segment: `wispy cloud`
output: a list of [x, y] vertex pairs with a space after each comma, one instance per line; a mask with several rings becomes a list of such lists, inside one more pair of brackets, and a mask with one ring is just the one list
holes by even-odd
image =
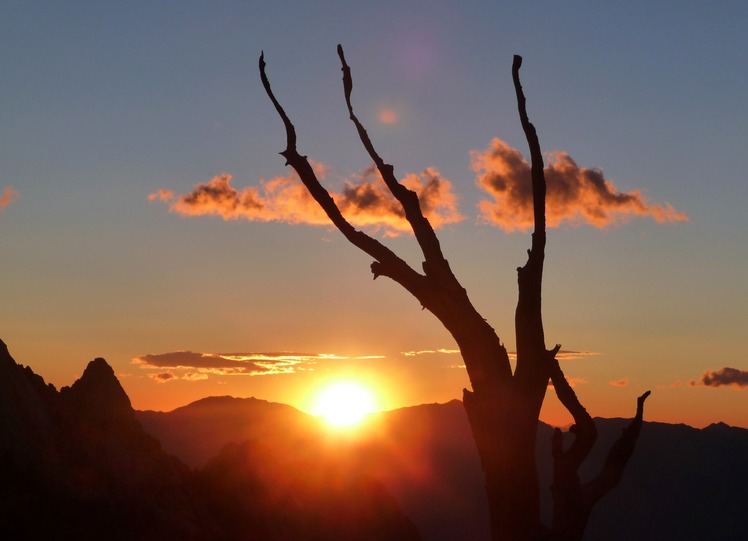
[[0, 195], [0, 210], [9, 205], [15, 201], [19, 198], [19, 193], [12, 187], [9, 186], [4, 188], [3, 192]]
[[575, 360], [583, 358], [583, 357], [600, 355], [598, 352], [586, 351], [565, 350], [561, 349], [556, 355], [556, 359], [560, 361], [569, 360]]
[[174, 379], [175, 375], [171, 372], [159, 372], [155, 373], [148, 374], [148, 378], [149, 377], [159, 383], [164, 383]]
[[626, 377], [616, 380], [609, 381], [609, 385], [616, 387], [623, 387], [627, 386], [629, 382], [628, 378], [624, 378]]
[[132, 362], [146, 369], [172, 369], [191, 370], [190, 375], [184, 379], [192, 380], [205, 379], [197, 376], [210, 374], [219, 375], [247, 375], [251, 376], [293, 373], [304, 365], [309, 366], [313, 365], [320, 359], [336, 358], [332, 355], [322, 354], [269, 353], [226, 353], [222, 354], [206, 353], [199, 353], [188, 351], [179, 351], [157, 354], [148, 354], [135, 357]]
[[690, 381], [689, 385], [694, 386], [719, 387], [727, 386], [739, 389], [748, 389], [748, 370], [743, 370], [727, 367], [725, 367], [718, 370], [705, 372], [698, 381]]
[[[572, 388], [577, 386], [578, 385], [585, 384], [589, 383], [587, 379], [583, 377], [566, 377], [566, 379], [569, 384]], [[548, 387], [553, 387], [553, 383], [549, 379], [548, 383]]]
[[188, 351], [178, 351], [165, 353], [140, 355], [132, 359], [132, 363], [150, 372], [147, 376], [161, 383], [178, 380], [193, 381], [205, 380], [212, 376], [258, 376], [288, 374], [312, 370], [321, 362], [341, 360], [361, 360], [382, 359], [382, 355], [373, 355], [357, 357], [351, 357], [325, 353], [312, 354], [287, 352], [269, 353], [200, 353]]
[[[550, 153], [545, 172], [547, 187], [547, 201], [546, 218], [548, 227], [555, 227], [565, 222], [576, 224], [586, 223], [602, 228], [616, 223], [625, 222], [634, 217], [650, 217], [661, 223], [688, 220], [687, 216], [668, 203], [656, 204], [648, 202], [640, 191], [620, 192], [600, 169], [579, 167], [566, 152]], [[481, 219], [508, 231], [526, 230], [533, 226], [533, 209], [530, 165], [519, 152], [500, 139], [494, 138], [488, 148], [483, 151], [471, 151], [472, 165], [477, 174], [478, 185], [494, 198], [493, 202], [484, 200], [480, 203]]]
[[444, 354], [451, 355], [460, 353], [459, 349], [449, 349], [441, 348], [439, 349], [422, 350], [414, 351], [410, 351], [402, 352], [403, 355], [407, 357], [412, 357], [421, 355], [436, 354]]
[[[556, 357], [557, 360], [562, 361], [576, 360], [588, 356], [594, 356], [600, 354], [597, 352], [587, 351], [565, 350], [562, 349], [557, 352]], [[516, 360], [518, 354], [514, 351], [509, 351], [508, 355], [511, 360]]]
[[[293, 171], [290, 176], [282, 176], [269, 180], [261, 180], [259, 185], [246, 187], [240, 190], [232, 186], [232, 175], [222, 174], [205, 183], [199, 184], [189, 193], [178, 195], [169, 190], [159, 190], [149, 195], [149, 201], [168, 202], [170, 211], [186, 216], [217, 215], [226, 220], [244, 219], [252, 221], [275, 221], [298, 224], [319, 225], [331, 225], [328, 218]], [[367, 227], [390, 236], [395, 236], [410, 230], [401, 207], [383, 183], [377, 170], [373, 166], [346, 179], [342, 190], [330, 193], [346, 217], [355, 227]], [[443, 177], [435, 168], [428, 168], [419, 174], [410, 174], [401, 179], [403, 184], [417, 193], [424, 213], [435, 228], [464, 219], [457, 209], [457, 198], [453, 191], [451, 182]], [[327, 174], [328, 168], [322, 164], [314, 163], [315, 172], [322, 180]]]
[[684, 382], [680, 380], [668, 385], [660, 384], [657, 385], [656, 388], [661, 390], [668, 389], [675, 389], [682, 388], [687, 386]]
[[158, 201], [165, 202], [169, 201], [175, 197], [175, 194], [172, 190], [161, 189], [156, 192], [152, 193], [148, 195], [148, 201], [153, 202]]

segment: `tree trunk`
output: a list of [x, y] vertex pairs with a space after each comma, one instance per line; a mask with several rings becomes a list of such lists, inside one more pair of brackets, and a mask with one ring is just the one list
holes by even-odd
[[541, 539], [544, 532], [540, 519], [539, 485], [535, 455], [537, 419], [532, 420], [524, 416], [517, 416], [516, 412], [525, 410], [524, 397], [510, 391], [499, 395], [483, 395], [464, 390], [463, 400], [484, 471], [491, 524], [491, 540], [496, 541], [527, 541]]

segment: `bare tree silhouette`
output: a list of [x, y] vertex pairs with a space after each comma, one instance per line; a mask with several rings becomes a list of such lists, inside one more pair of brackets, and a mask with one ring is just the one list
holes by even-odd
[[[556, 357], [561, 345], [548, 350], [545, 345], [541, 306], [541, 290], [546, 239], [544, 164], [536, 131], [526, 112], [526, 102], [519, 78], [522, 57], [514, 56], [512, 72], [520, 119], [531, 153], [531, 176], [534, 210], [534, 230], [527, 261], [518, 271], [519, 296], [515, 317], [517, 360], [513, 371], [506, 348], [495, 331], [477, 311], [443, 255], [438, 238], [422, 211], [417, 195], [397, 181], [393, 167], [380, 157], [353, 109], [351, 98], [353, 81], [342, 47], [338, 45], [346, 104], [361, 141], [390, 191], [399, 202], [423, 254], [422, 272], [417, 271], [379, 241], [356, 229], [347, 221], [328, 192], [319, 182], [308, 159], [298, 153], [295, 127], [273, 93], [265, 69], [264, 53], [260, 56], [259, 69], [263, 86], [284, 124], [287, 140], [282, 154], [331, 221], [348, 241], [374, 259], [371, 268], [374, 278], [385, 276], [400, 284], [440, 321], [455, 339], [465, 363], [472, 390], [464, 389], [463, 400], [485, 475], [493, 541], [578, 540], [582, 537], [590, 511], [599, 498], [616, 486], [635, 445], [642, 424], [643, 404], [650, 392], [639, 397], [636, 416], [610, 451], [603, 469], [595, 479], [586, 483], [579, 482], [578, 469], [591, 450], [597, 435], [593, 421], [566, 380]], [[549, 379], [562, 403], [575, 419], [571, 444], [565, 449], [561, 430], [555, 432], [553, 443], [554, 475], [552, 489], [554, 501], [553, 523], [549, 527], [541, 524], [538, 474], [535, 460], [536, 430]]]

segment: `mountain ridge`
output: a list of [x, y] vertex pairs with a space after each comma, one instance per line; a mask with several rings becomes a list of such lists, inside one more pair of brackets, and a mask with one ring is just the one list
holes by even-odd
[[[639, 442], [619, 487], [604, 498], [590, 520], [586, 541], [616, 541], [666, 538], [740, 540], [745, 535], [738, 519], [748, 507], [748, 469], [741, 461], [748, 453], [748, 429], [717, 423], [701, 428], [680, 424], [644, 422]], [[419, 529], [424, 540], [443, 541], [457, 538], [488, 539], [488, 520], [480, 465], [462, 404], [458, 399], [442, 404], [425, 404], [371, 414], [359, 437], [331, 439], [349, 462], [379, 478]], [[196, 467], [209, 458], [206, 448], [249, 441], [284, 448], [299, 448], [304, 436], [294, 432], [293, 426], [272, 415], [284, 436], [267, 433], [268, 425], [259, 428], [249, 421], [235, 423], [221, 437], [221, 431], [203, 432], [189, 414], [200, 408], [200, 400], [168, 412], [136, 412], [144, 427], [160, 437], [164, 447]], [[630, 419], [597, 417], [599, 439], [588, 461], [579, 473], [583, 478], [592, 478], [599, 470], [608, 450]], [[541, 476], [543, 512], [548, 518], [551, 511], [550, 478], [550, 443], [553, 426], [539, 423], [537, 457]], [[243, 410], [256, 405], [258, 409], [285, 405], [256, 399], [234, 399], [222, 397], [221, 407], [231, 409], [233, 403]], [[179, 447], [192, 441], [199, 441], [203, 454]], [[171, 426], [168, 435], [158, 431], [161, 426]], [[241, 420], [242, 416], [235, 411], [229, 417]], [[173, 411], [179, 411], [179, 418], [169, 418]], [[300, 418], [308, 415], [293, 409]], [[186, 423], [180, 438], [180, 423]], [[224, 441], [208, 442], [211, 437]]]
[[[305, 483], [305, 477], [325, 479], [316, 462], [302, 468], [272, 453], [257, 454], [256, 445], [245, 445], [232, 454], [229, 447], [215, 457], [212, 467], [194, 471], [163, 449], [159, 441], [142, 428], [128, 397], [110, 366], [101, 357], [91, 361], [78, 381], [58, 391], [30, 368], [15, 362], [4, 342], [0, 343], [0, 529], [4, 538], [16, 540], [59, 539], [107, 539], [117, 541], [153, 541], [170, 538], [188, 541], [240, 541], [248, 538], [279, 541], [287, 539], [345, 541], [418, 541], [419, 534], [394, 500], [376, 480], [356, 475], [344, 489], [321, 483]], [[261, 470], [283, 472], [278, 478], [270, 479], [258, 475]], [[268, 505], [267, 494], [275, 494], [278, 505]], [[250, 456], [263, 458], [261, 465], [246, 461]]]
[[[433, 403], [372, 414], [357, 438], [325, 431], [320, 420], [289, 406], [256, 398], [207, 397], [168, 412], [136, 411], [107, 361], [99, 357], [90, 363], [79, 380], [59, 391], [30, 368], [16, 363], [0, 340], [0, 460], [5, 474], [0, 477], [0, 525], [16, 539], [63, 537], [145, 540], [166, 538], [237, 541], [250, 534], [267, 541], [319, 539], [373, 541], [395, 539], [445, 541], [459, 538], [488, 539], [488, 523], [481, 469], [461, 402]], [[619, 487], [601, 501], [589, 524], [585, 541], [676, 538], [736, 540], [745, 538], [741, 519], [748, 504], [748, 430], [718, 422], [700, 429], [681, 424], [645, 422], [638, 444]], [[596, 418], [600, 441], [580, 475], [594, 476], [609, 446], [629, 420]], [[549, 463], [552, 426], [538, 424], [538, 453], [544, 514], [550, 513]]]

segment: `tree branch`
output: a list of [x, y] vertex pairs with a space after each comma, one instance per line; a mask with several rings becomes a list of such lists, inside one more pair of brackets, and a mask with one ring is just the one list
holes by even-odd
[[448, 272], [456, 283], [452, 274], [449, 270], [441, 250], [439, 241], [428, 219], [423, 215], [418, 198], [416, 193], [402, 185], [395, 177], [393, 166], [384, 162], [374, 147], [365, 129], [353, 111], [351, 96], [353, 85], [351, 70], [346, 61], [342, 46], [338, 44], [337, 51], [342, 65], [345, 99], [350, 118], [356, 127], [361, 141], [377, 168], [390, 191], [399, 202], [420, 246], [425, 259], [424, 270], [428, 276], [431, 271]]
[[549, 377], [548, 354], [545, 348], [542, 315], [542, 281], [544, 256], [546, 239], [545, 222], [545, 207], [546, 183], [543, 171], [544, 167], [539, 141], [534, 127], [529, 120], [526, 108], [526, 101], [518, 73], [522, 63], [522, 57], [516, 54], [513, 59], [512, 72], [520, 120], [529, 146], [531, 158], [531, 175], [534, 215], [534, 231], [526, 265], [517, 269], [519, 294], [515, 317], [515, 327], [517, 342], [517, 365], [514, 378], [526, 389], [533, 408], [539, 413], [545, 394]]
[[[534, 218], [533, 251], [537, 248], [543, 249], [545, 244], [545, 208], [546, 186], [544, 175], [544, 165], [539, 140], [534, 126], [529, 120], [526, 109], [526, 101], [519, 77], [519, 70], [522, 64], [522, 57], [516, 54], [513, 61], [512, 74], [517, 100], [521, 124], [530, 148]], [[539, 244], [542, 238], [542, 245]]]
[[652, 391], [647, 391], [637, 398], [637, 408], [635, 416], [612, 447], [609, 452], [602, 470], [596, 479], [592, 480], [583, 487], [588, 493], [592, 502], [590, 506], [619, 484], [624, 470], [634, 450], [643, 422], [643, 409], [645, 401], [650, 395]]
[[[564, 453], [561, 430], [555, 428], [552, 440], [552, 452], [554, 463], [554, 472], [552, 490], [554, 502], [552, 540], [577, 540], [582, 538], [588, 519], [595, 504], [602, 497], [619, 484], [624, 470], [633, 452], [643, 421], [643, 405], [650, 392], [648, 391], [638, 398], [636, 416], [623, 431], [620, 437], [611, 448], [601, 471], [595, 479], [582, 485], [579, 480], [578, 469], [591, 448], [593, 441], [580, 443], [582, 438], [589, 439], [582, 432], [575, 430], [575, 440], [569, 450]], [[575, 421], [583, 419], [585, 424], [576, 425], [581, 428], [591, 424], [596, 436], [596, 431], [587, 413], [574, 397], [572, 398], [565, 392], [558, 397], [564, 396], [563, 403], [574, 415]], [[560, 371], [553, 370], [554, 387]], [[588, 431], [589, 427], [582, 430]]]
[[550, 359], [551, 369], [550, 376], [557, 396], [562, 404], [573, 417], [575, 424], [571, 430], [574, 435], [574, 440], [568, 450], [562, 453], [563, 467], [572, 469], [576, 471], [589, 454], [597, 438], [597, 431], [591, 416], [580, 402], [573, 389], [566, 379], [555, 356], [559, 346], [549, 353], [554, 356]]
[[320, 184], [308, 159], [297, 152], [295, 128], [272, 91], [265, 69], [264, 52], [259, 58], [259, 68], [263, 87], [283, 122], [286, 133], [286, 149], [281, 153], [286, 159], [286, 165], [293, 167], [308, 190], [335, 226], [345, 237], [351, 243], [375, 259], [386, 272], [381, 270], [373, 275], [386, 275], [401, 285], [425, 306], [427, 299], [425, 277], [411, 268], [408, 264], [388, 248], [375, 239], [356, 229], [347, 221], [326, 189]]

